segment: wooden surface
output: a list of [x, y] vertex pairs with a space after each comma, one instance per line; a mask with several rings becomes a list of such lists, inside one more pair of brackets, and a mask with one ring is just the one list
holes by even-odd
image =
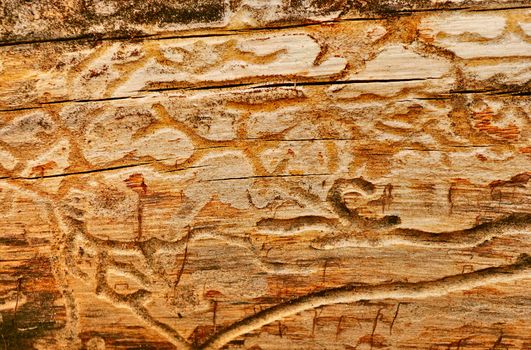
[[0, 10], [0, 350], [29, 349], [488, 349], [531, 349], [531, 241], [528, 233], [531, 226], [531, 12], [528, 1], [485, 0], [339, 1], [280, 0], [120, 1], [44, 1], [2, 0]]

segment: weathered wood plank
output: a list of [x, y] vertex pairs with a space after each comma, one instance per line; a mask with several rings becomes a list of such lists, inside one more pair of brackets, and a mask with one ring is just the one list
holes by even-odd
[[88, 1], [70, 0], [45, 1], [5, 0], [0, 4], [0, 44], [13, 44], [24, 42], [71, 40], [86, 38], [119, 38], [174, 35], [189, 33], [196, 35], [214, 30], [227, 31], [257, 28], [281, 27], [351, 19], [396, 17], [416, 12], [454, 10], [458, 9], [477, 10], [502, 10], [506, 8], [529, 8], [529, 3], [524, 0], [454, 0], [442, 2], [434, 0], [393, 1], [303, 0], [276, 0], [272, 1], [252, 0], [216, 0], [174, 1], [148, 0], [110, 1], [92, 0]]
[[[529, 9], [481, 10], [528, 5], [514, 1], [420, 2], [358, 2], [218, 2], [212, 1], [193, 3], [83, 2], [2, 3], [13, 14], [2, 19], [1, 41], [12, 43], [0, 49], [0, 349], [217, 349], [528, 349], [531, 345], [529, 317], [531, 193], [530, 97], [531, 41]], [[105, 40], [62, 40], [95, 33], [103, 34]], [[157, 36], [128, 41], [120, 37], [131, 33]]]
[[[188, 88], [200, 89], [248, 84], [252, 85], [303, 83], [351, 83], [342, 93], [356, 96], [367, 94], [390, 96], [406, 90], [418, 91], [417, 97], [435, 97], [452, 92], [474, 90], [526, 93], [529, 89], [529, 53], [531, 49], [526, 25], [529, 21], [529, 10], [509, 10], [494, 14], [476, 13], [452, 13], [444, 15], [418, 15], [394, 21], [372, 21], [368, 23], [347, 22], [323, 27], [309, 27], [280, 30], [269, 33], [246, 34], [217, 37], [161, 40], [147, 40], [136, 42], [102, 42], [94, 44], [60, 43], [34, 44], [0, 49], [2, 59], [0, 107], [4, 109], [24, 108], [63, 101], [120, 98], [143, 95], [151, 91]], [[486, 23], [491, 23], [488, 34], [484, 30]]]

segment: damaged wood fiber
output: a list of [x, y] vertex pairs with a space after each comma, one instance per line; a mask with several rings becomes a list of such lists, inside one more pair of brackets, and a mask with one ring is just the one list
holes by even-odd
[[7, 0], [0, 2], [0, 350], [53, 349], [425, 349], [530, 349], [531, 225], [531, 10], [527, 1], [498, 0], [432, 1], [283, 0], [115, 1], [85, 0], [35, 1]]

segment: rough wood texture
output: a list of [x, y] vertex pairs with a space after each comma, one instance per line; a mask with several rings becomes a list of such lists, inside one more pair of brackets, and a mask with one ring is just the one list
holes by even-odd
[[531, 266], [529, 229], [531, 225], [531, 98], [531, 13], [527, 1], [311, 1], [211, 0], [189, 1], [41, 1], [3, 0], [0, 9], [0, 350], [56, 349], [531, 349]]

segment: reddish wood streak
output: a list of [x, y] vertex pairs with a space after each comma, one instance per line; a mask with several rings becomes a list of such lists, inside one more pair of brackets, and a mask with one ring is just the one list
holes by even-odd
[[326, 277], [326, 273], [327, 267], [329, 260], [327, 260], [329, 259], [325, 260], [323, 269], [322, 278], [322, 282], [325, 283]]
[[502, 332], [495, 342], [491, 348], [488, 349], [490, 350], [495, 350], [502, 344], [503, 334]]
[[397, 307], [394, 316], [390, 325], [389, 332], [390, 336], [392, 333], [392, 329], [398, 315], [400, 306], [402, 303], [403, 302], [399, 302], [397, 305]]
[[22, 278], [19, 278], [17, 281], [17, 285], [16, 300], [15, 304], [13, 320], [12, 322], [14, 327], [15, 327], [19, 301], [19, 296], [22, 282]]
[[214, 333], [216, 330], [216, 315], [217, 311], [218, 303], [215, 299], [213, 302], [213, 319]]
[[373, 348], [374, 336], [378, 321], [378, 320], [383, 318], [383, 315], [381, 314], [381, 310], [384, 308], [379, 308], [381, 309], [378, 309], [376, 316], [373, 322], [372, 333], [371, 331], [370, 342], [370, 349], [372, 349]]
[[343, 320], [344, 316], [342, 314], [339, 319], [338, 324], [336, 330], [336, 336], [335, 334], [336, 341], [341, 331], [341, 324]]
[[322, 310], [321, 308], [319, 311], [319, 312], [316, 310], [314, 310], [314, 316], [312, 322], [312, 331], [311, 336], [313, 337], [315, 336], [315, 332], [318, 320], [318, 316], [321, 314]]
[[178, 272], [174, 285], [174, 293], [180, 281], [182, 276], [188, 255], [188, 245], [191, 233], [191, 230], [189, 226], [188, 229], [184, 251], [183, 258], [180, 269]]

